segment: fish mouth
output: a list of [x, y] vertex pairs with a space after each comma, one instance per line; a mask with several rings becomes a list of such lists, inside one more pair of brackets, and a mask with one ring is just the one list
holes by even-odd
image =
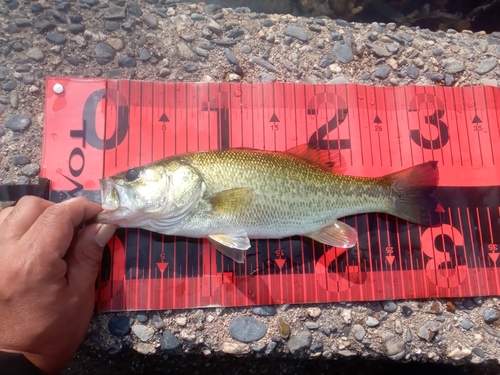
[[109, 211], [114, 211], [118, 209], [120, 205], [120, 200], [119, 195], [114, 182], [110, 178], [99, 179], [101, 190], [101, 205], [104, 210]]
[[118, 210], [120, 207], [120, 200], [119, 195], [114, 182], [109, 178], [98, 179], [100, 184], [101, 206], [104, 210], [98, 214], [96, 218], [96, 223], [113, 224], [118, 212]]

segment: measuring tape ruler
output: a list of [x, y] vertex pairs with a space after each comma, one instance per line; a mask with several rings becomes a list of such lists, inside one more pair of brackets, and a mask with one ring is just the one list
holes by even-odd
[[49, 199], [50, 189], [49, 190], [50, 182], [47, 178], [39, 178], [39, 183], [36, 185], [0, 185], [0, 203], [2, 204], [1, 209], [16, 204], [18, 200], [25, 196], [34, 196], [46, 199]]
[[[140, 310], [183, 308], [214, 305], [235, 306], [276, 303], [300, 303], [489, 295], [500, 294], [500, 276], [497, 269], [500, 239], [500, 130], [499, 126], [500, 90], [489, 86], [455, 88], [426, 86], [378, 87], [359, 85], [319, 85], [280, 83], [252, 84], [157, 82], [93, 79], [47, 78], [45, 129], [42, 176], [51, 179], [50, 200], [59, 201], [80, 195], [99, 202], [98, 178], [183, 152], [238, 147], [284, 151], [302, 144], [312, 144], [322, 149], [339, 150], [348, 175], [380, 176], [427, 161], [435, 161], [440, 171], [440, 185], [436, 193], [444, 220], [440, 227], [425, 228], [384, 214], [361, 214], [341, 219], [359, 231], [359, 242], [351, 249], [332, 248], [302, 237], [253, 241], [242, 266], [222, 256], [206, 240], [165, 236], [138, 229], [120, 229], [107, 246], [96, 291], [96, 300], [100, 311], [136, 309]], [[60, 94], [51, 89], [59, 83], [64, 89]]]

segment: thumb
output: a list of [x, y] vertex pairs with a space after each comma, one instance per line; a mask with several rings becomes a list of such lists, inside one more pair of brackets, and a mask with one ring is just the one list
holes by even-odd
[[77, 234], [70, 250], [69, 250], [66, 258], [68, 267], [68, 283], [71, 287], [83, 292], [93, 287], [98, 274], [104, 246], [111, 238], [114, 234], [116, 229], [115, 225], [103, 224], [95, 224], [84, 228]]

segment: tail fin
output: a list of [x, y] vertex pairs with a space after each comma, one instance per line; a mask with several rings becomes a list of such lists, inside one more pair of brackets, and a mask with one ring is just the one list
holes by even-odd
[[441, 223], [442, 219], [441, 215], [442, 209], [438, 201], [433, 195], [438, 186], [439, 178], [439, 172], [436, 161], [431, 161], [385, 176], [392, 181], [391, 188], [395, 198], [393, 207], [390, 213], [393, 215], [409, 221], [415, 223], [427, 226], [432, 226]]

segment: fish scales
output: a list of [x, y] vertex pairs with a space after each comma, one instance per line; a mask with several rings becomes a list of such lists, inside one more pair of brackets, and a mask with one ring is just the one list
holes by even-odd
[[391, 205], [392, 199], [389, 195], [389, 187], [381, 179], [359, 178], [334, 174], [314, 164], [286, 154], [249, 152], [232, 150], [222, 152], [212, 153], [195, 153], [184, 157], [200, 174], [207, 187], [205, 197], [227, 190], [237, 188], [248, 188], [254, 191], [254, 198], [251, 204], [224, 215], [212, 215], [207, 207], [194, 213], [191, 219], [185, 221], [179, 232], [204, 229], [208, 232], [216, 228], [233, 229], [237, 227], [245, 228], [250, 237], [289, 236], [295, 234], [304, 234], [327, 224], [334, 219], [359, 212], [376, 211], [384, 211]]

